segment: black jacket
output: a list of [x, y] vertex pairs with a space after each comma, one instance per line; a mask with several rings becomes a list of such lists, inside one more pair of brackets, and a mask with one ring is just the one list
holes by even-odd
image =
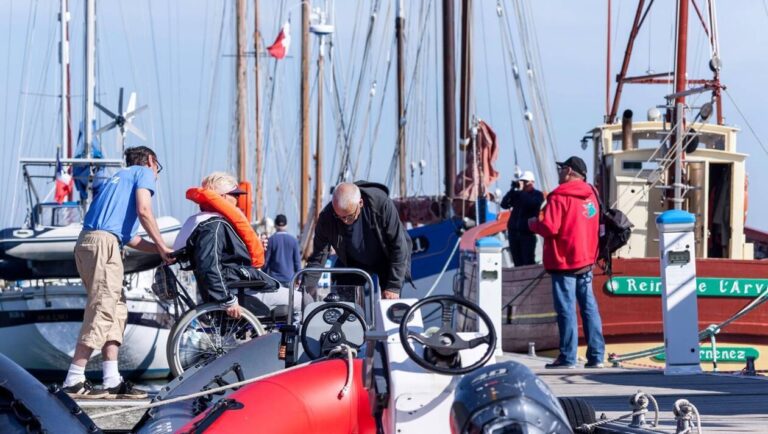
[[511, 214], [507, 226], [508, 232], [528, 234], [533, 233], [529, 230], [527, 221], [531, 218], [538, 216], [544, 199], [543, 193], [535, 189], [529, 192], [512, 188], [503, 198], [500, 205], [504, 209], [512, 208]]
[[228, 285], [234, 282], [245, 280], [267, 280], [270, 287], [277, 288], [277, 284], [251, 265], [251, 257], [244, 243], [231, 226], [223, 217], [213, 217], [199, 224], [188, 238], [186, 247], [202, 298], [205, 302], [216, 301], [225, 305], [235, 304], [236, 293], [229, 290]]
[[[380, 285], [382, 290], [386, 289], [401, 290], [405, 281], [411, 282], [411, 240], [400, 220], [394, 204], [389, 197], [389, 191], [384, 185], [363, 181], [354, 183], [360, 188], [364, 206], [371, 211], [375, 222], [373, 229], [385, 255], [388, 261], [388, 272], [386, 276], [380, 276]], [[320, 214], [315, 229], [313, 251], [307, 262], [307, 267], [323, 267], [332, 247], [335, 251], [341, 264], [349, 264], [346, 249], [346, 244], [343, 238], [343, 222], [336, 218], [330, 202], [324, 208]], [[308, 276], [308, 284], [312, 285], [317, 281], [317, 276]]]

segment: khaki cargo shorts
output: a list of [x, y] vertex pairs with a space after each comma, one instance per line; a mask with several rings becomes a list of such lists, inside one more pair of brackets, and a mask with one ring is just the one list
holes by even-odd
[[118, 240], [115, 235], [108, 231], [82, 231], [75, 247], [75, 257], [77, 269], [87, 292], [87, 304], [78, 342], [96, 350], [101, 349], [107, 341], [113, 341], [122, 344], [127, 315], [127, 309], [123, 287], [123, 265], [122, 254]]

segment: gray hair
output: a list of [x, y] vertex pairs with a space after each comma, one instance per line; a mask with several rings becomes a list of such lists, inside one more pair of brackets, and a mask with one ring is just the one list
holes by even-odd
[[334, 189], [332, 201], [334, 208], [343, 209], [350, 209], [358, 204], [361, 199], [361, 193], [359, 188], [354, 183], [341, 183]]

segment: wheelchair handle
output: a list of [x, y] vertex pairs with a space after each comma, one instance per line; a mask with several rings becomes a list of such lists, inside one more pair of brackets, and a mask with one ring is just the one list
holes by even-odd
[[187, 257], [188, 255], [187, 249], [188, 248], [184, 247], [182, 248], [174, 251], [169, 254], [170, 257], [174, 259], [182, 259]]

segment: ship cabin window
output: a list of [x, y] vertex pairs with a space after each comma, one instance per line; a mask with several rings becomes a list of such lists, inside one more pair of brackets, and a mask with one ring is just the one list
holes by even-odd
[[[654, 131], [636, 131], [632, 133], [633, 141], [633, 148], [638, 149], [651, 149], [659, 147], [662, 140], [668, 136], [668, 132], [652, 130]], [[617, 151], [622, 149], [622, 132], [613, 133], [612, 140], [612, 150]]]
[[[643, 149], [656, 148], [660, 146], [663, 140], [668, 140], [670, 136], [670, 131], [656, 131], [641, 131], [633, 132], [633, 148], [638, 149]], [[726, 151], [726, 138], [724, 134], [714, 133], [695, 133], [699, 143], [697, 148]], [[612, 140], [612, 151], [618, 151], [622, 149], [622, 136], [621, 132], [613, 133]]]
[[59, 227], [65, 226], [82, 221], [82, 215], [80, 206], [76, 203], [67, 203], [59, 204], [55, 203], [42, 203], [37, 206], [35, 218], [35, 224], [44, 226]]
[[725, 144], [726, 142], [725, 136], [721, 134], [703, 133], [698, 134], [699, 142], [699, 148], [706, 149], [711, 149], [724, 151], [726, 148]]
[[622, 161], [621, 166], [622, 171], [624, 176], [637, 176], [639, 172], [641, 178], [649, 178], [651, 174], [658, 170], [658, 162], [640, 161]]

